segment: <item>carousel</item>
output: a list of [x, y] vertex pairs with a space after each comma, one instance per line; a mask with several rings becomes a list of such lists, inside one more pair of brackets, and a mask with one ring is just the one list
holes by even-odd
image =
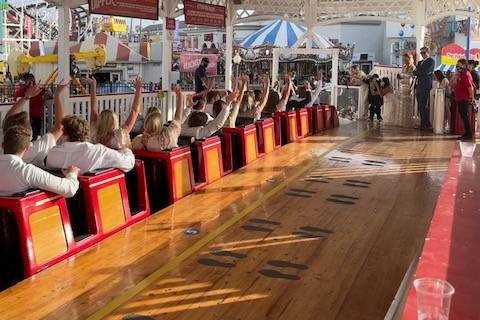
[[[249, 35], [240, 42], [234, 48], [241, 58], [241, 62], [237, 65], [237, 69], [243, 70], [249, 74], [252, 83], [258, 82], [259, 75], [268, 73], [272, 72], [273, 54], [275, 48], [306, 48], [306, 43], [301, 44], [297, 43], [302, 40], [307, 32], [306, 28], [302, 26], [288, 21], [280, 20], [276, 20]], [[281, 53], [279, 57], [278, 74], [295, 71], [297, 80], [308, 79], [315, 74], [322, 73], [324, 79], [328, 81], [331, 76], [330, 71], [332, 67], [332, 56], [324, 54], [299, 54]], [[354, 47], [350, 46], [345, 47], [336, 45], [327, 38], [321, 35], [312, 32], [312, 48], [328, 49], [335, 48], [339, 48], [340, 70], [343, 70], [343, 66], [351, 61]]]

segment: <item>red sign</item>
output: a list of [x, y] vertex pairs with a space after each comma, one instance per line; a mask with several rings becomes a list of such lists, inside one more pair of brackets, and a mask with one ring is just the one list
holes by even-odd
[[217, 75], [217, 67], [218, 57], [217, 55], [209, 54], [184, 53], [181, 53], [180, 58], [180, 72], [195, 72], [199, 65], [203, 57], [207, 57], [209, 60], [209, 64], [207, 68], [207, 73], [210, 75]]
[[173, 18], [168, 18], [167, 16], [166, 21], [166, 29], [169, 30], [175, 30], [176, 28], [176, 20]]
[[204, 34], [204, 41], [209, 42], [213, 42], [213, 33], [207, 33], [209, 34]]
[[159, 10], [159, 0], [89, 0], [89, 9], [90, 13], [105, 15], [116, 16], [129, 17], [143, 19], [158, 20]]
[[185, 22], [186, 24], [199, 25], [211, 26], [218, 27], [225, 27], [226, 12], [224, 6], [213, 5], [189, 0], [184, 0], [184, 10]]

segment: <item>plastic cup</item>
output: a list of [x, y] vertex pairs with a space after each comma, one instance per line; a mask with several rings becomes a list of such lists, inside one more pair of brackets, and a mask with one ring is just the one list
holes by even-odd
[[472, 142], [459, 142], [460, 146], [461, 153], [462, 157], [473, 157], [474, 152], [476, 147], [476, 144]]
[[443, 280], [432, 278], [422, 278], [414, 280], [414, 286], [416, 290], [417, 304], [417, 312], [419, 320], [447, 320], [449, 317], [450, 306], [452, 297], [455, 291], [452, 285]]

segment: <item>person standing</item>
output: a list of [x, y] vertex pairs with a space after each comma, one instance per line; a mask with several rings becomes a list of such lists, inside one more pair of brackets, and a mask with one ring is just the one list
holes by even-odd
[[429, 50], [427, 47], [423, 47], [420, 49], [420, 53], [423, 59], [417, 63], [417, 67], [413, 73], [413, 75], [417, 77], [416, 84], [416, 96], [418, 108], [420, 114], [421, 122], [421, 129], [427, 129], [431, 128], [429, 109], [429, 101], [430, 91], [432, 87], [434, 67], [435, 63], [433, 59], [429, 55]]
[[449, 81], [443, 74], [440, 70], [436, 70], [434, 73], [436, 85], [434, 87], [439, 89], [443, 89], [445, 94], [444, 113], [445, 111], [444, 128], [445, 126], [447, 132], [449, 132], [451, 126], [450, 121], [451, 117], [450, 112], [450, 108], [451, 96], [452, 98], [450, 83]]
[[460, 139], [465, 140], [472, 139], [472, 128], [471, 128], [469, 111], [474, 98], [474, 91], [475, 91], [472, 77], [470, 73], [467, 68], [467, 63], [466, 59], [458, 59], [456, 66], [456, 73], [453, 81], [454, 95], [457, 106], [458, 111], [463, 121], [465, 130], [465, 134]]
[[360, 97], [359, 99], [361, 104], [360, 106], [359, 115], [362, 120], [368, 118], [368, 104], [369, 106], [368, 98], [368, 94], [369, 90], [368, 85], [366, 81], [367, 79], [367, 75], [355, 65], [352, 65], [350, 73], [351, 75], [349, 85], [358, 86], [360, 87], [359, 91]]
[[396, 77], [400, 80], [398, 96], [398, 108], [395, 109], [394, 124], [404, 128], [413, 128], [413, 110], [414, 102], [412, 94], [413, 79], [413, 75], [415, 68], [412, 54], [405, 53], [403, 56], [403, 64], [401, 73]]
[[[43, 121], [45, 105], [46, 100], [50, 94], [46, 89], [42, 89], [39, 94], [33, 97], [29, 97], [29, 112], [32, 130], [32, 134], [33, 140], [36, 140], [41, 134], [42, 125]], [[33, 74], [28, 73], [23, 76], [23, 84], [15, 93], [15, 99], [18, 100], [24, 98], [27, 88], [36, 84], [35, 78]]]
[[198, 93], [203, 91], [206, 90], [207, 86], [207, 74], [206, 70], [208, 66], [209, 62], [209, 61], [208, 57], [203, 57], [199, 66], [196, 70], [195, 73], [194, 77], [195, 92]]
[[383, 100], [381, 88], [380, 81], [378, 74], [373, 74], [369, 81], [369, 95], [370, 111], [369, 120], [373, 122], [375, 114], [377, 116], [377, 120], [380, 122], [383, 120], [381, 114], [381, 108], [383, 104]]

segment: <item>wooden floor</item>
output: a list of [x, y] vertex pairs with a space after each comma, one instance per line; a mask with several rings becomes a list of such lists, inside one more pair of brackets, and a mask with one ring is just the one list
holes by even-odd
[[[314, 319], [383, 319], [410, 263], [421, 247], [455, 142], [452, 138], [423, 135], [419, 132], [388, 127], [370, 127], [364, 123], [354, 123], [286, 146], [213, 184], [145, 221], [117, 234], [78, 256], [45, 271], [0, 294], [0, 319]], [[187, 227], [200, 230], [199, 235], [185, 235]]]

